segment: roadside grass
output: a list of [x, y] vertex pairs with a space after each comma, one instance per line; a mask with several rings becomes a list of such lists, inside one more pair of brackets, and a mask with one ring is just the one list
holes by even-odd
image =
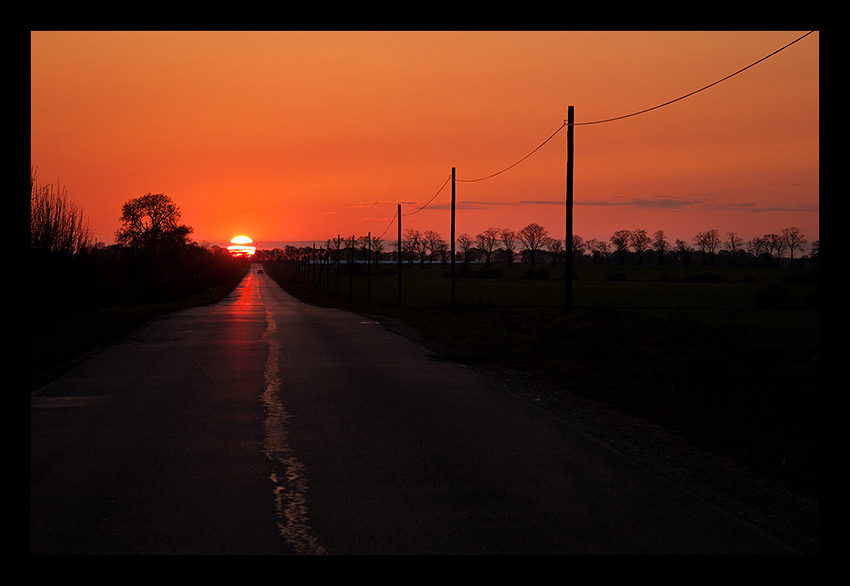
[[30, 336], [30, 392], [36, 390], [72, 367], [77, 359], [96, 349], [118, 341], [135, 329], [149, 321], [175, 311], [215, 303], [229, 294], [243, 278], [244, 272], [225, 284], [213, 287], [208, 291], [170, 302], [112, 307], [47, 319], [31, 319], [29, 328]]
[[362, 265], [352, 277], [343, 264], [337, 287], [337, 274], [301, 278], [289, 264], [266, 262], [265, 269], [287, 291], [309, 303], [399, 319], [461, 360], [495, 363], [524, 371], [613, 408], [661, 425], [696, 446], [724, 455], [817, 497], [819, 490], [819, 286], [816, 273], [804, 269], [732, 267], [576, 267], [573, 285], [574, 311], [564, 311], [564, 267], [496, 267], [484, 279], [481, 267], [458, 268], [455, 306], [450, 305], [450, 282], [447, 269], [405, 264], [402, 275], [402, 308], [397, 307], [398, 283], [395, 266], [374, 268], [368, 278]]

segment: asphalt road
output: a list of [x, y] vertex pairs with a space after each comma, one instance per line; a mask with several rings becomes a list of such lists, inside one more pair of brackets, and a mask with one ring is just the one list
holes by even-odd
[[31, 396], [31, 554], [794, 554], [770, 536], [673, 485], [514, 395], [498, 390], [461, 365], [444, 361], [360, 315], [306, 305], [289, 296], [255, 266], [232, 294], [216, 305], [179, 312], [150, 323]]

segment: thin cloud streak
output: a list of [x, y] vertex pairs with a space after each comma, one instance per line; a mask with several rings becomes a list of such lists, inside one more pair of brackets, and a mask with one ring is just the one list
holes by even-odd
[[656, 198], [632, 198], [619, 201], [578, 201], [574, 202], [575, 205], [584, 206], [596, 206], [611, 207], [616, 206], [620, 207], [624, 206], [642, 209], [663, 209], [672, 210], [686, 208], [699, 205], [706, 205], [706, 196], [697, 197], [689, 199], [679, 199], [666, 196], [659, 196]]
[[[750, 202], [722, 204], [711, 204], [709, 200], [712, 196], [706, 195], [686, 199], [661, 196], [654, 198], [633, 198], [621, 200], [574, 201], [574, 206], [597, 207], [629, 207], [640, 209], [684, 210], [698, 206], [703, 206], [708, 209], [720, 211], [771, 212], [818, 213], [820, 207], [797, 206], [773, 206]], [[456, 203], [456, 209], [470, 209], [481, 210], [493, 207], [550, 206], [565, 206], [565, 200], [520, 200], [515, 202], [477, 201], [465, 201]], [[451, 208], [451, 202], [434, 202], [423, 210], [447, 210]], [[407, 202], [411, 205], [423, 205], [411, 202]]]
[[777, 206], [761, 205], [751, 202], [746, 203], [730, 204], [722, 204], [714, 206], [714, 210], [721, 210], [758, 213], [767, 212], [811, 213], [819, 213], [819, 207], [811, 207], [801, 206], [797, 207], [791, 206]]

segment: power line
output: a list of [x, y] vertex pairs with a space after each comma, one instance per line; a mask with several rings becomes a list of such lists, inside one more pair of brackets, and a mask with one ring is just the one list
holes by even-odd
[[[422, 206], [413, 212], [402, 214], [404, 216], [410, 216], [414, 215], [425, 208], [432, 203], [435, 198], [439, 195], [451, 179], [451, 176], [448, 176], [446, 180], [437, 192]], [[398, 212], [396, 212], [391, 220], [389, 224], [382, 234], [377, 238], [382, 238], [393, 224], [395, 220], [398, 216]]]
[[476, 182], [485, 180], [496, 176], [518, 165], [541, 148], [553, 138], [567, 125], [565, 120], [564, 123], [551, 135], [537, 147], [525, 156], [523, 157], [515, 163], [497, 172], [487, 176], [475, 179], [460, 179], [456, 178], [456, 182]]
[[378, 240], [382, 239], [383, 237], [389, 229], [393, 224], [395, 220], [398, 215], [398, 212], [396, 212], [391, 220], [389, 224], [382, 234], [378, 237]]
[[694, 95], [735, 76], [775, 55], [816, 31], [809, 31], [809, 32], [766, 56], [735, 72], [721, 79], [692, 92], [653, 107], [622, 116], [589, 122], [574, 123], [573, 126], [589, 125], [598, 124], [619, 120], [639, 115], [671, 104]]
[[434, 195], [431, 199], [422, 206], [416, 210], [412, 212], [403, 214], [404, 216], [410, 216], [414, 215], [429, 205], [445, 187], [451, 179], [451, 176], [448, 176], [446, 180], [439, 190]]

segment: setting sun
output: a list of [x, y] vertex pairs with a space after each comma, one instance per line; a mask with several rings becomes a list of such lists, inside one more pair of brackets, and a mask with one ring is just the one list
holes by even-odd
[[230, 254], [236, 257], [241, 257], [250, 258], [256, 253], [256, 247], [251, 245], [254, 241], [252, 239], [244, 235], [240, 235], [231, 239], [231, 246], [228, 246], [228, 250]]

